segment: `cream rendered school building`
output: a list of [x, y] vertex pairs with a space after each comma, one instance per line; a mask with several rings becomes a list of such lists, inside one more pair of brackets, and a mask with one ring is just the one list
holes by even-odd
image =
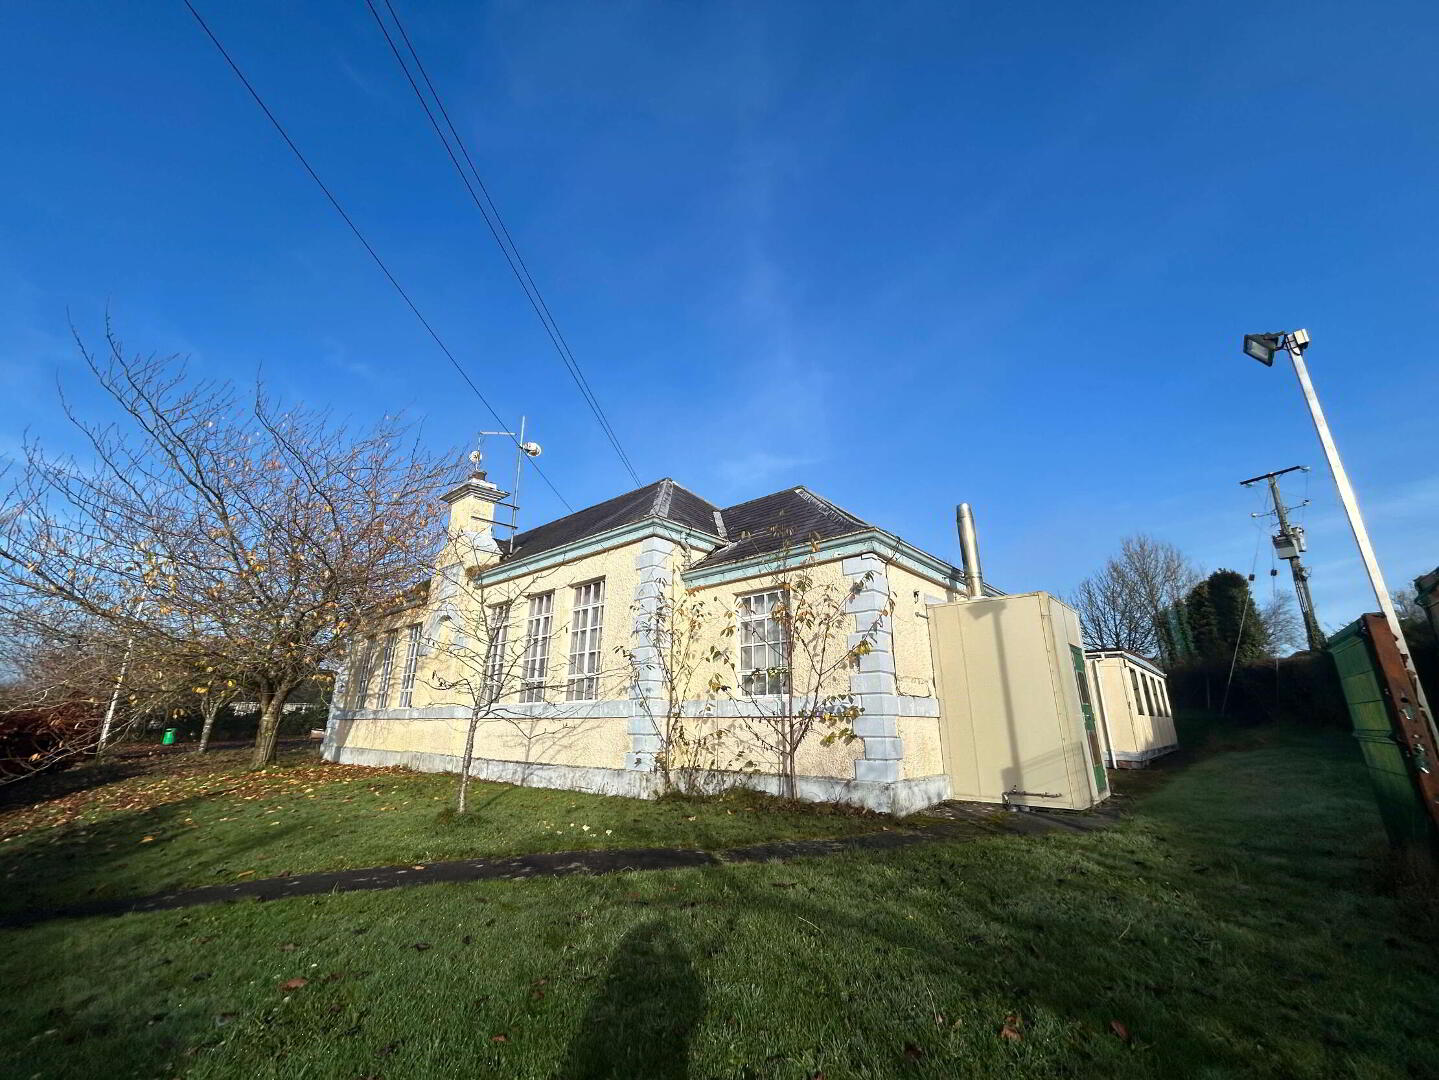
[[[966, 587], [962, 571], [800, 487], [721, 509], [667, 478], [507, 539], [493, 534], [495, 508], [507, 495], [478, 474], [444, 496], [450, 507], [450, 542], [421, 598], [387, 615], [354, 649], [337, 681], [323, 748], [327, 760], [364, 765], [400, 765], [424, 771], [459, 771], [472, 707], [454, 688], [453, 646], [479, 618], [502, 619], [504, 640], [522, 644], [522, 674], [501, 703], [503, 717], [476, 725], [471, 774], [483, 779], [640, 797], [655, 795], [666, 689], [648, 668], [616, 664], [617, 646], [642, 659], [657, 647], [646, 613], [683, 592], [732, 613], [737, 632], [727, 638], [741, 678], [761, 679], [782, 645], [764, 614], [779, 565], [800, 544], [809, 576], [847, 597], [845, 650], [865, 635], [871, 648], [835, 677], [863, 711], [850, 725], [858, 739], [822, 745], [817, 732], [797, 754], [798, 795], [904, 814], [948, 798], [927, 608], [961, 598]], [[702, 699], [698, 692], [685, 710], [724, 721], [753, 706], [745, 701]], [[761, 763], [733, 774], [734, 782], [777, 792], [779, 778]], [[486, 596], [506, 598], [489, 616], [479, 613]]]

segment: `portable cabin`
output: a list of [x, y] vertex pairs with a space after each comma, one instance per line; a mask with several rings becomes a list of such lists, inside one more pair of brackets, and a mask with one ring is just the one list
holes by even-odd
[[1081, 811], [1090, 808], [1109, 794], [1076, 612], [1047, 592], [973, 598], [928, 607], [944, 765], [954, 799]]
[[1155, 758], [1176, 750], [1178, 745], [1164, 672], [1148, 660], [1124, 650], [1092, 650], [1087, 653], [1095, 699], [1108, 751], [1109, 765], [1116, 768], [1142, 768]]

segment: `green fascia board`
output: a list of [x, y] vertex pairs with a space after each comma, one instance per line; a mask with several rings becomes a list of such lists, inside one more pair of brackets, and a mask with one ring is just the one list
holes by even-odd
[[[800, 547], [806, 561], [815, 560], [827, 562], [865, 554], [872, 554], [901, 566], [948, 588], [962, 590], [965, 586], [964, 576], [960, 570], [880, 529], [871, 528]], [[683, 572], [683, 580], [690, 587], [712, 586], [782, 572], [786, 566], [785, 560], [772, 553], [764, 553], [747, 559]], [[986, 584], [986, 596], [1003, 596], [1004, 592]]]
[[617, 547], [649, 538], [661, 538], [708, 553], [724, 543], [719, 537], [687, 528], [665, 518], [649, 517], [544, 552], [532, 557], [497, 564], [482, 571], [480, 577], [487, 584], [499, 583], [545, 570]]
[[[542, 553], [532, 558], [496, 564], [480, 573], [485, 584], [496, 584], [549, 569], [626, 544], [653, 537], [665, 539], [707, 554], [725, 544], [718, 536], [687, 528], [665, 518], [651, 516]], [[804, 545], [805, 558], [829, 561], [871, 553], [950, 589], [963, 590], [966, 584], [961, 570], [881, 529], [872, 528], [819, 542], [814, 548]], [[771, 552], [742, 560], [683, 573], [683, 579], [690, 587], [715, 585], [783, 571], [785, 563]], [[1002, 596], [1006, 593], [985, 582], [985, 596]]]

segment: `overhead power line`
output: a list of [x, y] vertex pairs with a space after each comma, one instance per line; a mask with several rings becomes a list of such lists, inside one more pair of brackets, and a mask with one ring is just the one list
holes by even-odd
[[[501, 428], [508, 428], [507, 423], [484, 395], [424, 314], [305, 156], [225, 47], [189, 0], [181, 0], [250, 95], [326, 198], [457, 372]], [[565, 508], [573, 513], [573, 508], [539, 466], [531, 460], [531, 466]], [[519, 446], [518, 438], [510, 437]]]
[[[642, 482], [534, 279], [484, 182], [471, 154], [453, 122], [404, 25], [390, 0], [382, 0], [411, 60], [406, 60], [373, 0], [364, 0], [445, 151], [555, 349], [605, 436], [636, 485]], [[415, 79], [416, 72], [425, 89]]]

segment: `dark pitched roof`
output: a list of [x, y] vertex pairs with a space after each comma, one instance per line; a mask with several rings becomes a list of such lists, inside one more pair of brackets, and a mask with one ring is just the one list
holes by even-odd
[[814, 540], [822, 540], [857, 533], [872, 526], [804, 487], [789, 488], [722, 510], [667, 478], [516, 535], [514, 552], [505, 559], [525, 559], [618, 527], [653, 518], [668, 520], [716, 538], [720, 545], [694, 566], [706, 567], [803, 546]]
[[618, 527], [654, 517], [666, 519], [696, 530], [718, 537], [716, 518], [718, 508], [667, 478], [518, 534], [515, 538], [513, 555], [506, 558], [527, 558]]
[[802, 486], [777, 492], [720, 510], [728, 542], [695, 564], [697, 568], [738, 561], [758, 555], [780, 551], [788, 547], [801, 547], [811, 540], [821, 540], [856, 533], [872, 527], [867, 523]]

